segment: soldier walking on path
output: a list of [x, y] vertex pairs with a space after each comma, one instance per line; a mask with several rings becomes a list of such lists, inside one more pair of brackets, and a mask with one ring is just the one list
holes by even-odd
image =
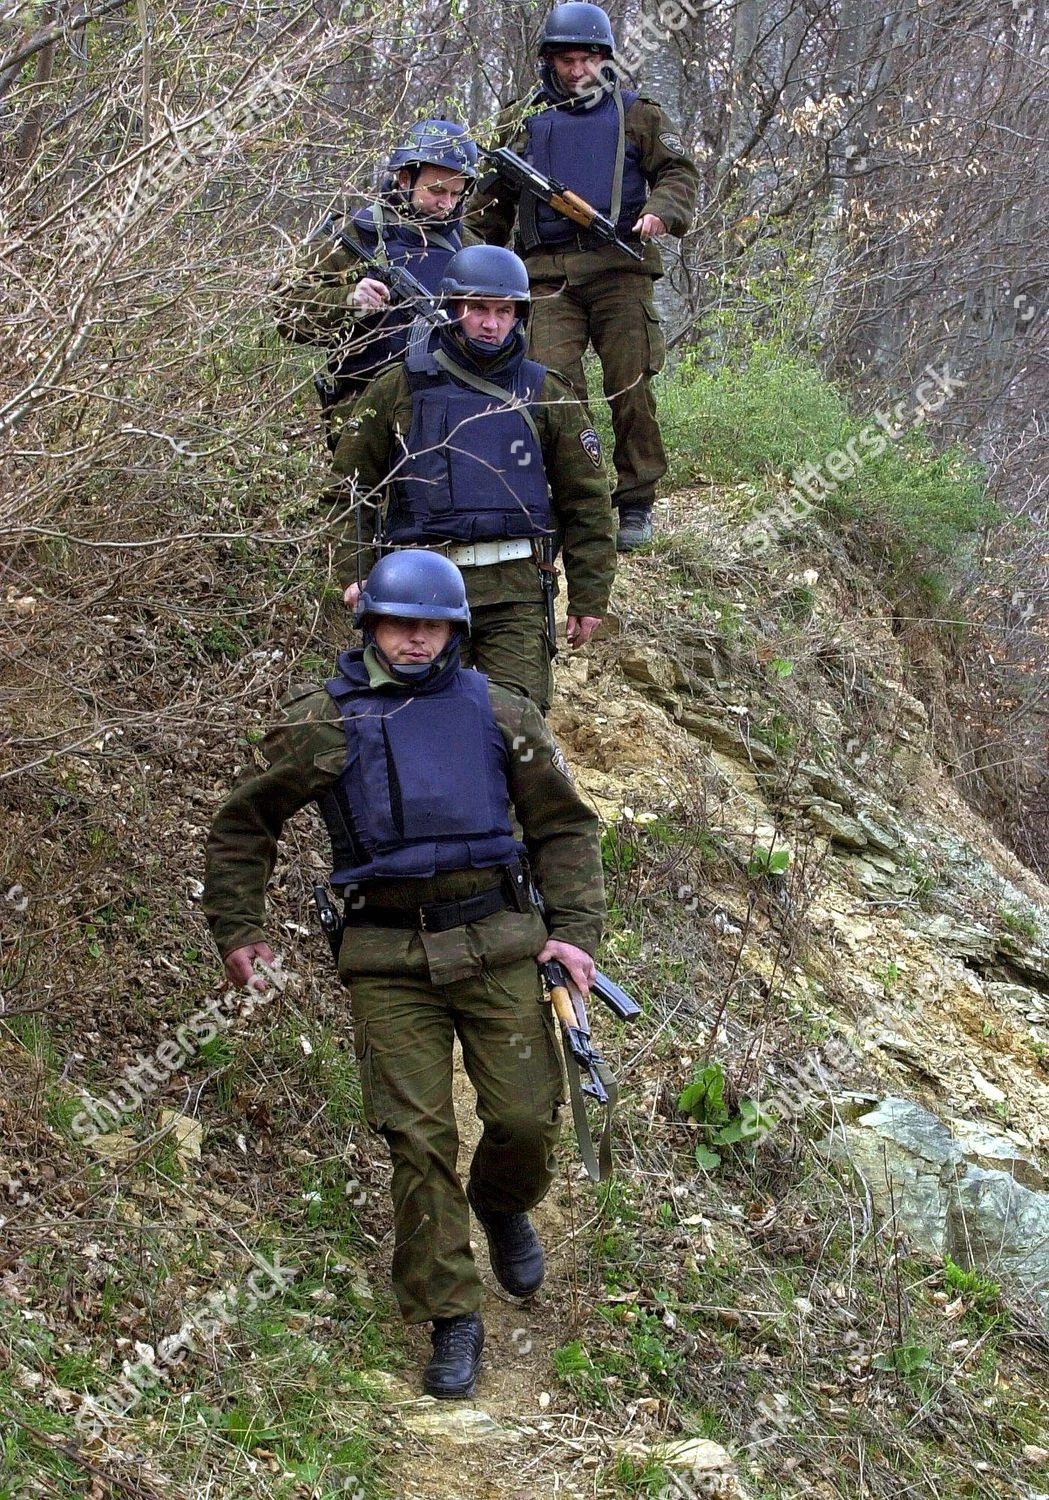
[[278, 330], [294, 342], [318, 344], [330, 350], [325, 375], [318, 379], [329, 446], [334, 451], [342, 428], [361, 392], [378, 373], [402, 357], [415, 310], [409, 302], [391, 302], [391, 290], [383, 279], [383, 267], [404, 267], [428, 292], [434, 294], [450, 258], [461, 248], [459, 228], [463, 203], [476, 176], [477, 148], [462, 125], [440, 119], [425, 119], [412, 127], [405, 142], [390, 154], [388, 177], [378, 199], [355, 213], [328, 236], [318, 237], [307, 243], [299, 272], [277, 295]]
[[[275, 963], [265, 936], [265, 892], [285, 822], [309, 801], [318, 803], [332, 842], [332, 886], [347, 899], [337, 966], [349, 992], [367, 1123], [386, 1138], [393, 1164], [394, 1288], [403, 1317], [410, 1323], [432, 1322], [433, 1354], [424, 1373], [424, 1390], [439, 1398], [465, 1397], [473, 1391], [483, 1346], [482, 1288], [470, 1246], [469, 1204], [487, 1234], [494, 1276], [511, 1296], [531, 1296], [544, 1281], [543, 1251], [527, 1213], [551, 1188], [564, 1083], [537, 963], [559, 958], [582, 993], [589, 989], [605, 909], [596, 818], [578, 796], [561, 753], [533, 704], [460, 666], [459, 648], [471, 622], [462, 575], [441, 555], [414, 549], [385, 556], [373, 569], [357, 612], [366, 646], [340, 655], [335, 676], [323, 686], [294, 689], [284, 701], [284, 719], [261, 743], [265, 769], [246, 772], [216, 816], [208, 843], [204, 908], [231, 983], [266, 987], [255, 966]], [[465, 1190], [457, 1173], [458, 1134], [452, 1103], [452, 1048], [458, 1035], [483, 1126]], [[542, 915], [532, 899], [525, 859], [546, 907]], [[511, 805], [523, 834], [523, 846], [514, 839]]]
[[[615, 571], [612, 519], [598, 436], [563, 378], [526, 358], [523, 319], [529, 300], [528, 274], [519, 258], [504, 248], [473, 245], [450, 260], [439, 288], [454, 321], [436, 330], [416, 329], [405, 362], [374, 381], [339, 443], [333, 464], [340, 481], [327, 493], [336, 545], [335, 567], [352, 605], [373, 558], [372, 528], [377, 524], [382, 547], [442, 546], [464, 572], [473, 621], [467, 659], [496, 682], [525, 694], [545, 712], [552, 698], [550, 612], [544, 602], [544, 573], [552, 602], [554, 531], [561, 538], [568, 591], [568, 644], [585, 645], [606, 611]], [[368, 520], [363, 557], [358, 528], [365, 506]]]
[[602, 366], [604, 393], [610, 405], [615, 441], [613, 458], [617, 479], [611, 502], [619, 511], [618, 549], [626, 552], [651, 540], [655, 485], [668, 468], [650, 383], [665, 361], [665, 345], [651, 289], [664, 270], [655, 239], [664, 234], [682, 237], [692, 224], [699, 178], [674, 126], [654, 100], [621, 86], [613, 58], [615, 41], [609, 18], [599, 5], [572, 1], [550, 11], [540, 47], [540, 86], [534, 94], [502, 111], [496, 138], [612, 220], [621, 238], [643, 251], [638, 261], [614, 245], [603, 244], [526, 190], [519, 193], [502, 180], [483, 184], [471, 203], [466, 232], [490, 243], [508, 245], [516, 222], [518, 248], [526, 261], [533, 291], [529, 336], [530, 356], [567, 376], [581, 402], [588, 398], [581, 356], [592, 343]]

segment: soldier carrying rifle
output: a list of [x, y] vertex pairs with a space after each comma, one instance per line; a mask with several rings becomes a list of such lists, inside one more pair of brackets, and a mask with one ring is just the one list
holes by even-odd
[[499, 246], [470, 246], [449, 260], [439, 288], [448, 323], [414, 330], [405, 361], [376, 379], [340, 441], [333, 463], [337, 481], [328, 494], [336, 546], [336, 565], [347, 603], [354, 607], [373, 557], [392, 547], [442, 547], [464, 573], [473, 620], [467, 660], [501, 685], [525, 694], [545, 712], [552, 698], [550, 599], [554, 535], [561, 537], [568, 591], [568, 642], [573, 649], [586, 644], [607, 609], [615, 568], [611, 510], [598, 436], [563, 377], [526, 358], [523, 319], [530, 297], [527, 271], [518, 256]]
[[[340, 655], [335, 674], [324, 686], [298, 687], [285, 698], [283, 719], [260, 744], [263, 768], [247, 770], [215, 817], [208, 843], [204, 908], [231, 983], [267, 988], [255, 965], [275, 963], [266, 939], [265, 890], [286, 820], [308, 803], [318, 803], [333, 846], [330, 883], [346, 903], [330, 934], [341, 978], [348, 986], [366, 1119], [386, 1140], [393, 1164], [394, 1288], [405, 1321], [432, 1324], [433, 1353], [423, 1377], [426, 1391], [439, 1398], [467, 1397], [475, 1385], [483, 1346], [482, 1287], [470, 1245], [470, 1208], [487, 1235], [494, 1277], [512, 1296], [531, 1296], [544, 1281], [544, 1251], [527, 1214], [552, 1186], [563, 1086], [553, 1020], [536, 965], [557, 963], [556, 981], [588, 992], [605, 912], [597, 819], [577, 793], [562, 754], [533, 704], [460, 666], [460, 646], [470, 632], [470, 611], [461, 574], [444, 556], [417, 549], [388, 554], [372, 568], [356, 614], [365, 644]], [[458, 1035], [484, 1129], [464, 1188], [457, 1171], [458, 1136], [452, 1102], [452, 1048]], [[572, 1017], [572, 1056], [604, 1078], [581, 1019]]]
[[461, 248], [459, 225], [463, 204], [476, 176], [477, 149], [463, 126], [443, 119], [426, 119], [412, 126], [407, 139], [390, 154], [387, 178], [378, 199], [337, 224], [330, 218], [306, 245], [298, 274], [277, 292], [278, 331], [294, 342], [319, 344], [330, 351], [325, 372], [316, 378], [329, 446], [334, 452], [342, 428], [367, 383], [403, 355], [410, 325], [416, 316], [430, 313], [425, 300], [434, 294], [450, 258]]
[[[504, 160], [474, 196], [464, 225], [467, 235], [495, 244], [508, 245], [516, 220], [517, 246], [527, 265], [533, 293], [529, 330], [530, 356], [567, 376], [581, 402], [588, 398], [581, 357], [591, 342], [600, 360], [614, 428], [617, 483], [611, 499], [619, 514], [618, 549], [627, 552], [651, 539], [654, 487], [668, 468], [650, 383], [665, 361], [665, 346], [653, 299], [653, 281], [663, 274], [656, 239], [664, 233], [682, 237], [692, 224], [699, 176], [673, 125], [654, 100], [621, 86], [611, 23], [601, 6], [574, 1], [555, 6], [547, 20], [540, 48], [540, 87], [531, 97], [510, 106], [499, 117], [496, 134], [500, 147], [512, 147], [537, 173], [568, 193], [536, 191]], [[580, 199], [598, 211], [601, 222], [588, 228], [577, 207]], [[602, 232], [606, 220], [616, 233]]]

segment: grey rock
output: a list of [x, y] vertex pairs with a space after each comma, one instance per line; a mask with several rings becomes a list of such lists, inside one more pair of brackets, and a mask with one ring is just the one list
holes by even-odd
[[866, 810], [860, 809], [855, 812], [856, 821], [864, 832], [871, 847], [889, 856], [899, 848], [901, 840], [897, 831], [883, 827]]
[[798, 767], [798, 775], [808, 781], [818, 796], [837, 804], [847, 811], [853, 808], [853, 795], [848, 785], [841, 776], [834, 771], [812, 762], [802, 762]]
[[1024, 1288], [1049, 1314], [1049, 1194], [1024, 1187], [1007, 1173], [971, 1166], [959, 1184], [949, 1217], [947, 1248], [953, 1259], [964, 1267], [981, 1269], [1002, 1282]]
[[808, 818], [815, 828], [835, 843], [849, 849], [864, 849], [867, 845], [867, 836], [856, 820], [847, 814], [839, 804], [819, 798], [811, 800], [806, 810]]
[[873, 900], [906, 900], [913, 895], [915, 888], [915, 879], [912, 875], [878, 856], [862, 857], [853, 854], [846, 862], [848, 866], [855, 874], [865, 893]]
[[994, 934], [982, 925], [963, 922], [946, 913], [939, 913], [916, 922], [915, 927], [935, 944], [941, 947], [951, 956], [965, 959], [970, 958], [986, 964], [992, 963], [996, 955], [998, 945]]
[[620, 648], [619, 663], [624, 674], [628, 679], [644, 688], [655, 687], [669, 692], [674, 686], [674, 669], [669, 657], [628, 641]]
[[1002, 1132], [980, 1122], [954, 1120], [948, 1125], [917, 1104], [898, 1098], [886, 1098], [873, 1110], [827, 1135], [823, 1147], [833, 1159], [848, 1163], [862, 1177], [879, 1214], [894, 1221], [919, 1249], [936, 1256], [948, 1254], [964, 1267], [979, 1269], [1014, 1291], [1032, 1295], [1049, 1315], [1049, 1192], [1045, 1191], [1046, 1177], [1039, 1163]]
[[1041, 989], [1049, 985], [1049, 954], [1033, 940], [1025, 940], [1016, 934], [1006, 932], [1001, 934], [998, 941], [998, 953], [1025, 978], [1033, 979]]
[[758, 766], [771, 768], [779, 764], [777, 758], [771, 748], [749, 734], [743, 725], [731, 726], [712, 716], [684, 710], [679, 715], [678, 722], [690, 733], [709, 742], [716, 750], [735, 759], [749, 761]]
[[1049, 1188], [1049, 1180], [1033, 1156], [1002, 1132], [982, 1122], [952, 1118], [949, 1123], [955, 1139], [968, 1162], [981, 1168], [1004, 1171], [1024, 1187], [1036, 1191], [1042, 1191]]
[[1012, 983], [987, 981], [984, 986], [986, 994], [993, 1004], [1017, 1011], [1030, 1018], [1032, 1012], [1041, 1017], [1049, 1013], [1049, 1001], [1046, 996], [1027, 986]]

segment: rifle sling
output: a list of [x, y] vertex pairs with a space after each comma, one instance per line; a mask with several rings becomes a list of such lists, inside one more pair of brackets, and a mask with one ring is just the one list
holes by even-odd
[[601, 1183], [611, 1176], [613, 1169], [611, 1130], [614, 1111], [618, 1101], [618, 1087], [615, 1079], [604, 1060], [594, 1064], [595, 1070], [608, 1095], [603, 1126], [598, 1146], [596, 1150], [586, 1110], [586, 1101], [581, 1087], [582, 1073], [580, 1066], [565, 1047], [565, 1059], [574, 1124], [581, 1158], [590, 1180]]
[[537, 427], [528, 405], [520, 402], [503, 388], [465, 369], [458, 364], [441, 349], [436, 349], [433, 355], [435, 362], [444, 370], [462, 383], [479, 392], [496, 398], [501, 406], [519, 411], [541, 452], [543, 447]]

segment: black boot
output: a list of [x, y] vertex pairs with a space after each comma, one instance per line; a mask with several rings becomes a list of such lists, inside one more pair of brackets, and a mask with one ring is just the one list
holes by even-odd
[[469, 1397], [474, 1389], [484, 1343], [484, 1331], [480, 1314], [473, 1313], [434, 1320], [432, 1336], [433, 1354], [425, 1369], [423, 1381], [425, 1393], [439, 1399], [455, 1399]]
[[484, 1211], [478, 1206], [472, 1182], [468, 1182], [465, 1194], [486, 1235], [493, 1273], [502, 1287], [513, 1297], [527, 1297], [537, 1291], [542, 1284], [545, 1272], [542, 1245], [526, 1213], [499, 1213]]
[[619, 507], [619, 522], [615, 548], [620, 552], [632, 551], [652, 541], [652, 504], [632, 504]]

